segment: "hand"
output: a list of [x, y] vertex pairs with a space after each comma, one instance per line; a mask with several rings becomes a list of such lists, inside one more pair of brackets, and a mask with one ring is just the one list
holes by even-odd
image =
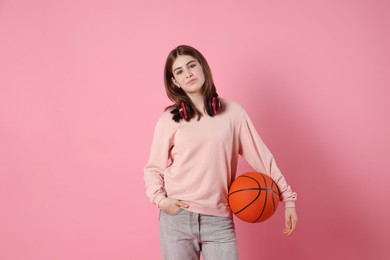
[[291, 207], [289, 208], [285, 208], [285, 227], [283, 231], [283, 235], [284, 234], [287, 236], [291, 235], [296, 228], [297, 221], [298, 219], [297, 214], [295, 210], [295, 208], [291, 208]]
[[179, 200], [170, 198], [163, 198], [159, 203], [158, 207], [166, 213], [170, 215], [172, 215], [176, 214], [179, 210], [181, 208], [188, 208], [189, 206], [189, 205]]

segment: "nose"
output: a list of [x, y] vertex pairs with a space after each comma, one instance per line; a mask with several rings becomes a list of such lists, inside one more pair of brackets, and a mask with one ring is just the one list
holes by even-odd
[[191, 71], [187, 70], [186, 71], [186, 78], [188, 78], [192, 76], [193, 74]]

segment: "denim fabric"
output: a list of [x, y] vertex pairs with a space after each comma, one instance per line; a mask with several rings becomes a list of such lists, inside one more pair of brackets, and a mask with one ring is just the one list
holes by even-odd
[[199, 260], [201, 252], [204, 260], [238, 260], [238, 252], [233, 220], [228, 217], [222, 217], [199, 214], [181, 208], [176, 214], [170, 215], [160, 210], [159, 223], [160, 239], [162, 250], [164, 260]]

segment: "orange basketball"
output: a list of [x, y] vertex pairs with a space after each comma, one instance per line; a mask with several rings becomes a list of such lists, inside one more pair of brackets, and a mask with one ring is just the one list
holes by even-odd
[[279, 190], [275, 182], [267, 175], [257, 172], [249, 172], [239, 176], [233, 181], [228, 194], [228, 199], [232, 212], [240, 219], [246, 222], [255, 223], [261, 222], [271, 217], [276, 210], [279, 202]]

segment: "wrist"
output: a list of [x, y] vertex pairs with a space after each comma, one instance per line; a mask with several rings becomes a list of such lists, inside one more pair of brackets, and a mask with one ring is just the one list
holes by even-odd
[[160, 210], [161, 208], [162, 205], [161, 204], [165, 203], [163, 201], [167, 199], [165, 196], [164, 198], [163, 198], [158, 202], [157, 206]]

